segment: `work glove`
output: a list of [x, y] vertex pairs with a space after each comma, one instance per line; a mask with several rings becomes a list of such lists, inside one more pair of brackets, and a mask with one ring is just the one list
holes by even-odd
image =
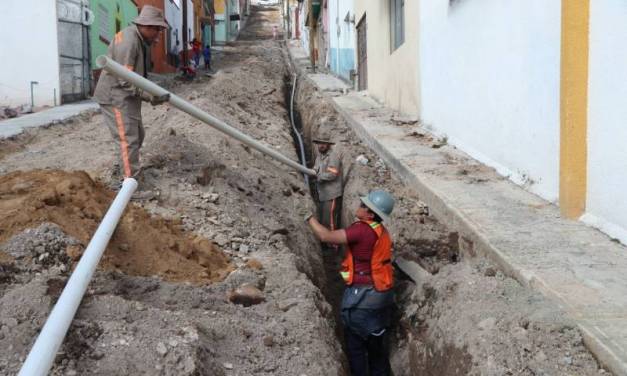
[[162, 104], [170, 100], [170, 94], [168, 93], [165, 94], [157, 96], [151, 96], [150, 101], [150, 103], [154, 106]]
[[303, 219], [305, 223], [308, 223], [309, 219], [313, 217], [314, 215], [314, 214], [309, 208], [305, 207], [301, 208], [300, 208], [298, 213]]

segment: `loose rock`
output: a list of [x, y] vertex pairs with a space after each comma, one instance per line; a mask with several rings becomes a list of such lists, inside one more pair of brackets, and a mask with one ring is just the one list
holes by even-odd
[[228, 294], [228, 300], [235, 304], [239, 304], [243, 305], [247, 307], [253, 305], [259, 304], [265, 300], [264, 294], [260, 290], [254, 286], [250, 284], [244, 284], [239, 287]]

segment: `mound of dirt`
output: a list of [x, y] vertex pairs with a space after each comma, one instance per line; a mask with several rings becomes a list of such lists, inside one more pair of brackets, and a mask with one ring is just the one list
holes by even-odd
[[[68, 256], [77, 260], [94, 233], [113, 199], [115, 194], [99, 183], [95, 182], [84, 172], [68, 172], [52, 170], [36, 170], [27, 172], [16, 172], [0, 177], [0, 212], [5, 213], [0, 219], [0, 244], [28, 229], [50, 222], [59, 226], [63, 232], [80, 242], [78, 252], [74, 245], [67, 248]], [[233, 269], [227, 256], [209, 240], [182, 231], [179, 222], [152, 216], [140, 207], [129, 205], [109, 244], [100, 266], [106, 270], [118, 270], [129, 275], [142, 276], [158, 276], [168, 281], [181, 282], [206, 283], [221, 280]], [[11, 256], [5, 253], [0, 260], [12, 260]], [[14, 250], [13, 254], [19, 254], [19, 250]]]

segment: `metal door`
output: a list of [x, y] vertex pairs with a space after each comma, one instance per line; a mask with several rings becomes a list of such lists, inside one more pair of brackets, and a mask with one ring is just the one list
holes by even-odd
[[357, 25], [357, 33], [358, 75], [358, 90], [367, 90], [367, 27], [366, 16], [364, 15]]
[[69, 103], [87, 98], [91, 90], [91, 78], [88, 28], [94, 18], [87, 0], [57, 0], [58, 41], [59, 45], [60, 67], [60, 92], [61, 103]]

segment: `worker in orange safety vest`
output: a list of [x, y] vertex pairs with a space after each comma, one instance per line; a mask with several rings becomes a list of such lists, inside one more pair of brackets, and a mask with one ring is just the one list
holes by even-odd
[[391, 375], [385, 334], [390, 324], [391, 309], [393, 304], [393, 269], [391, 261], [392, 239], [381, 222], [388, 221], [394, 205], [394, 199], [389, 193], [376, 189], [360, 199], [360, 204], [355, 213], [357, 221], [345, 229], [331, 230], [324, 226], [310, 214], [305, 216], [305, 220], [317, 237], [323, 242], [331, 244], [346, 245], [346, 252], [340, 273], [346, 285], [341, 306], [341, 313], [350, 367], [352, 375]]

